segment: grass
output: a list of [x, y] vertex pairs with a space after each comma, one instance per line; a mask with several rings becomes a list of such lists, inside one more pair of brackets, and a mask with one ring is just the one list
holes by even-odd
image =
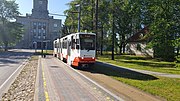
[[4, 49], [0, 49], [0, 52], [4, 52]]
[[38, 60], [39, 57], [35, 55], [33, 55], [32, 57], [31, 55], [30, 61], [37, 60]]
[[[53, 50], [43, 50], [43, 54], [50, 55], [54, 54], [53, 53]], [[42, 54], [42, 50], [37, 50], [35, 54], [37, 55], [41, 55]]]
[[180, 74], [180, 67], [178, 67], [180, 63], [172, 62], [168, 62], [155, 59], [153, 59], [149, 57], [137, 56], [127, 55], [123, 55], [121, 56], [115, 55], [115, 60], [111, 60], [111, 55], [103, 55], [98, 57], [98, 61], [102, 61], [108, 63], [114, 64], [120, 66], [131, 68], [145, 70], [153, 71], [158, 72], [168, 73], [175, 74]]
[[154, 96], [159, 96], [169, 101], [179, 101], [180, 99], [180, 79], [174, 79], [170, 78], [158, 77], [153, 76], [139, 73], [131, 71], [125, 70], [127, 71], [119, 71], [103, 66], [95, 64], [97, 65], [93, 67], [91, 71], [93, 73], [98, 73], [106, 75], [111, 77], [117, 80], [122, 82], [140, 89], [151, 94], [156, 95]]

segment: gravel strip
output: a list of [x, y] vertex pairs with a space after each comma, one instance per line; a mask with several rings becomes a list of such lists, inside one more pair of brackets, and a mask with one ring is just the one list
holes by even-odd
[[33, 101], [34, 99], [35, 86], [36, 76], [38, 63], [37, 59], [33, 59], [29, 61], [29, 62], [23, 69], [12, 85], [10, 87], [7, 93], [3, 94], [2, 101]]

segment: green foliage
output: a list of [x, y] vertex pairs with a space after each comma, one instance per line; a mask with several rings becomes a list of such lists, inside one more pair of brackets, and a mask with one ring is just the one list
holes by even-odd
[[169, 78], [159, 77], [148, 75], [144, 75], [140, 73], [124, 70], [123, 71], [119, 71], [115, 69], [110, 68], [106, 66], [98, 65], [97, 65], [92, 68], [92, 73], [97, 73], [109, 76], [119, 81], [124, 83], [135, 87], [149, 93], [160, 97], [167, 100], [168, 101], [179, 101], [180, 91], [180, 79]]
[[18, 4], [15, 3], [15, 0], [1, 0], [0, 3], [0, 20], [4, 22], [3, 23], [6, 21], [8, 21], [12, 19], [13, 19], [20, 14], [18, 11]]
[[[142, 26], [148, 27], [148, 33], [145, 37], [150, 37], [150, 40], [146, 40], [149, 43], [148, 48], [153, 48], [155, 52], [154, 53], [154, 57], [161, 58], [168, 61], [173, 61], [175, 58], [175, 54], [174, 47], [180, 47], [180, 19], [180, 0], [119, 0], [99, 0], [98, 15], [98, 32], [103, 30], [105, 38], [103, 37], [106, 41], [105, 45], [110, 48], [111, 46], [112, 37], [111, 39], [112, 33], [112, 20], [114, 14], [114, 21], [116, 37], [115, 44], [116, 42], [115, 48], [119, 48], [120, 52], [118, 53], [122, 53], [122, 50], [128, 42], [127, 39], [137, 32], [142, 29]], [[68, 16], [65, 22], [65, 26], [66, 26], [69, 33], [77, 31], [78, 13], [71, 13], [78, 11], [78, 7], [75, 6], [75, 4], [81, 4], [81, 26], [82, 30], [86, 30], [94, 32], [95, 16], [95, 0], [74, 0], [68, 4], [70, 8], [64, 12], [68, 15]], [[99, 33], [96, 34], [100, 37]], [[99, 44], [102, 41], [98, 41]]]
[[150, 28], [151, 32], [153, 36], [152, 40], [152, 44], [155, 52], [154, 51], [154, 55], [155, 57], [164, 59], [168, 61], [173, 61], [175, 58], [174, 48], [176, 43], [175, 42], [177, 39], [176, 35], [179, 33], [180, 28], [179, 24], [179, 20], [177, 19], [180, 19], [179, 13], [180, 1], [176, 0], [171, 1], [169, 0], [162, 0], [164, 1], [159, 0], [157, 1], [153, 1], [149, 2], [150, 6], [148, 6], [150, 11], [151, 11], [151, 15], [153, 16], [153, 19], [151, 19]]
[[23, 25], [19, 23], [14, 22], [10, 22], [7, 24], [8, 36], [9, 44], [14, 44], [22, 38], [24, 30]]
[[22, 36], [23, 31], [22, 27], [23, 27], [22, 25], [14, 22], [10, 22], [10, 20], [14, 19], [15, 17], [19, 15], [18, 9], [18, 5], [16, 4], [14, 0], [10, 1], [5, 0], [1, 0], [0, 3], [0, 31], [1, 29], [0, 36], [0, 43], [3, 43], [4, 47], [5, 45], [5, 50], [7, 50], [8, 46], [11, 45], [15, 44]]

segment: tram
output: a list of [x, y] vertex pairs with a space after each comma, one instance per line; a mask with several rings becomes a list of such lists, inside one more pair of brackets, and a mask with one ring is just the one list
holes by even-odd
[[80, 32], [78, 33], [74, 33], [61, 38], [56, 39], [53, 43], [54, 45], [54, 50], [53, 55], [61, 60], [65, 62], [69, 65], [71, 65], [75, 67], [89, 67], [95, 63], [96, 46], [96, 37], [95, 33], [86, 33]]

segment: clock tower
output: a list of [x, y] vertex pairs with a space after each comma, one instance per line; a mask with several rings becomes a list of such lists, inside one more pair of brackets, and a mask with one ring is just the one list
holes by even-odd
[[47, 10], [48, 6], [48, 0], [33, 0], [33, 6], [32, 13], [32, 17], [37, 18], [48, 18], [48, 8]]

